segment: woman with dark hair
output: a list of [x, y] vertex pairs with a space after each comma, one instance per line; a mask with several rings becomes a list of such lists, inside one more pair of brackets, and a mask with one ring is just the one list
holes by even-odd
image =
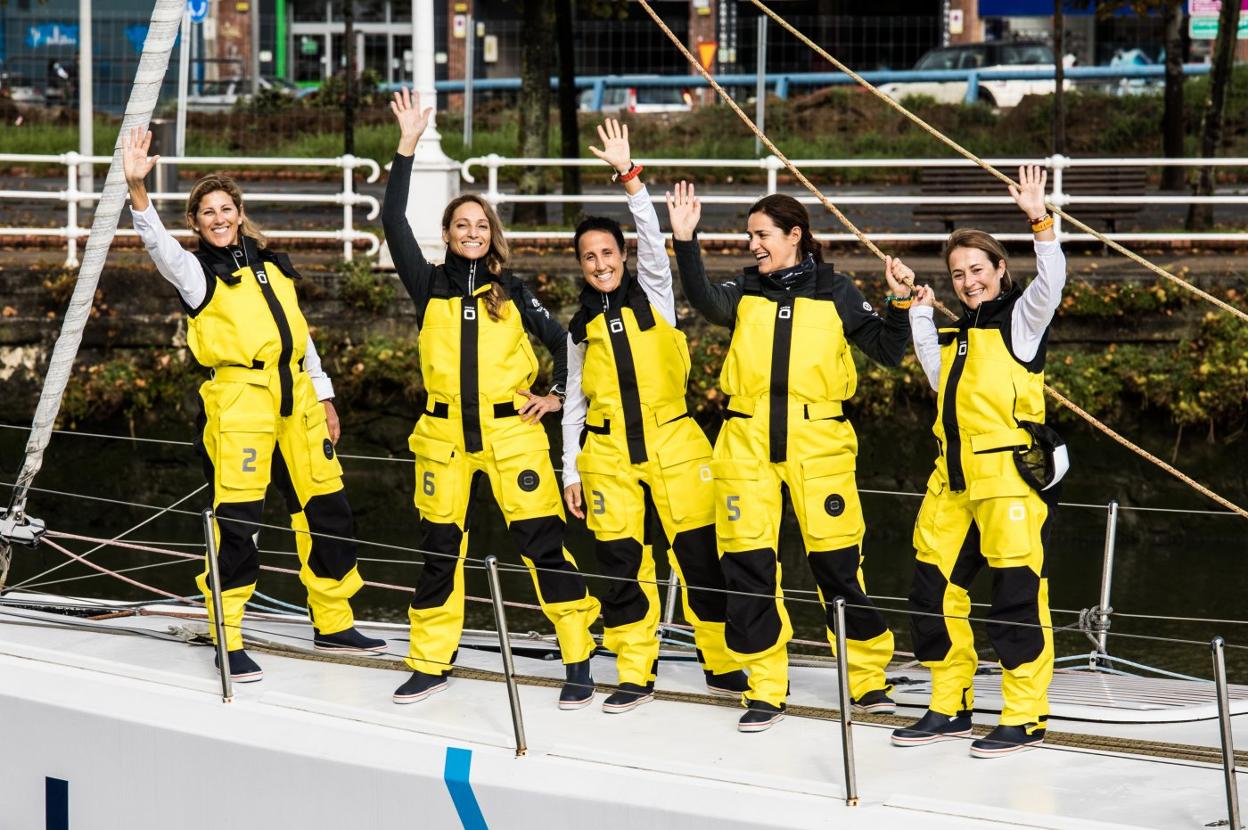
[[[563, 546], [565, 519], [542, 416], [561, 410], [566, 378], [567, 334], [519, 279], [505, 269], [509, 249], [496, 214], [481, 197], [467, 193], [449, 202], [442, 216], [442, 238], [448, 246], [444, 263], [436, 266], [425, 260], [406, 217], [413, 154], [433, 110], [421, 111], [419, 96], [403, 89], [390, 105], [402, 132], [385, 194], [382, 222], [398, 274], [416, 306], [421, 366], [427, 402], [408, 443], [416, 457], [414, 504], [420, 515], [424, 564], [409, 610], [411, 632], [408, 664], [414, 673], [393, 695], [395, 703], [413, 703], [445, 689], [462, 630], [464, 611], [464, 558], [467, 552], [469, 501], [477, 478], [486, 477], [533, 580], [543, 611], [554, 626], [568, 677], [559, 699], [560, 709], [575, 709], [591, 703], [594, 689], [589, 664], [595, 643], [588, 629], [599, 613], [599, 603], [590, 595], [571, 555]], [[539, 367], [528, 336], [540, 338], [554, 356], [555, 382], [546, 396], [530, 391]]]
[[940, 450], [915, 527], [916, 569], [910, 597], [914, 653], [932, 671], [932, 697], [927, 713], [912, 726], [892, 733], [895, 746], [912, 746], [971, 735], [974, 678], [979, 663], [969, 622], [971, 581], [986, 563], [993, 575], [993, 598], [987, 631], [1001, 664], [1004, 703], [998, 727], [969, 748], [975, 757], [995, 757], [1039, 744], [1044, 738], [1048, 713], [1047, 689], [1054, 669], [1045, 550], [1059, 484], [1068, 464], [1060, 438], [1045, 425], [1044, 365], [1048, 332], [1065, 284], [1065, 261], [1044, 202], [1046, 171], [1035, 166], [1019, 168], [1020, 186], [1008, 190], [1033, 229], [1037, 276], [1024, 290], [1012, 283], [1003, 246], [987, 233], [965, 228], [952, 233], [943, 252], [963, 314], [954, 325], [936, 330], [932, 289], [919, 285], [910, 313], [916, 353], [938, 400], [934, 430]]
[[710, 322], [732, 328], [732, 340], [719, 378], [727, 399], [724, 425], [714, 447], [716, 528], [728, 598], [726, 642], [748, 672], [750, 689], [744, 696], [740, 732], [763, 731], [782, 717], [788, 692], [786, 645], [793, 632], [782, 598], [778, 541], [785, 489], [790, 497], [828, 620], [828, 636], [833, 645], [831, 599], [845, 597], [848, 654], [842, 656], [856, 710], [867, 712], [893, 712], [885, 670], [893, 652], [893, 634], [866, 594], [861, 570], [864, 523], [855, 480], [857, 438], [843, 411], [843, 402], [853, 396], [858, 380], [849, 342], [883, 365], [899, 365], [909, 337], [910, 271], [896, 259], [886, 259], [885, 276], [891, 290], [886, 317], [880, 317], [848, 277], [824, 263], [805, 208], [794, 198], [777, 194], [760, 199], [749, 211], [747, 228], [755, 264], [725, 283], [712, 284], [706, 276], [695, 234], [701, 210], [692, 185], [681, 182], [667, 197], [678, 267], [687, 298]]
[[[245, 215], [242, 192], [230, 178], [209, 174], [194, 185], [187, 202], [185, 221], [198, 239], [197, 250], [188, 252], [163, 226], [143, 183], [158, 157], [148, 157], [152, 133], [136, 128], [124, 139], [123, 167], [131, 198], [134, 227], [160, 273], [177, 288], [188, 317], [187, 342], [196, 360], [213, 374], [198, 390], [201, 407], [195, 444], [201, 456], [214, 507], [228, 663], [233, 679], [242, 683], [262, 679], [262, 670], [244, 651], [242, 624], [245, 605], [255, 590], [259, 567], [255, 539], [269, 482], [279, 488], [288, 506], [318, 650], [352, 653], [385, 651], [385, 641], [365, 637], [355, 629], [349, 599], [364, 585], [357, 568], [354, 523], [334, 449], [340, 433], [332, 384], [324, 371], [298, 304], [294, 281], [300, 277], [286, 254], [270, 250], [262, 233]], [[201, 592], [208, 594], [207, 569], [196, 580]]]

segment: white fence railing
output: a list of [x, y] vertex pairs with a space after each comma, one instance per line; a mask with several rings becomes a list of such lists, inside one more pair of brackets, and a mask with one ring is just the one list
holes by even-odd
[[[246, 203], [338, 204], [342, 206], [342, 225], [339, 229], [307, 230], [264, 228], [267, 237], [279, 239], [324, 239], [342, 242], [344, 259], [351, 260], [355, 242], [367, 242], [369, 255], [377, 254], [381, 241], [375, 233], [354, 229], [354, 212], [359, 205], [367, 208], [366, 219], [375, 219], [381, 210], [376, 197], [355, 192], [355, 171], [360, 168], [368, 168], [367, 182], [376, 182], [380, 175], [380, 166], [371, 159], [347, 155], [335, 158], [205, 157], [160, 157], [158, 164], [235, 169], [242, 167], [313, 167], [340, 168], [342, 172], [342, 189], [334, 193], [271, 192], [246, 191]], [[65, 267], [78, 266], [78, 240], [89, 235], [90, 228], [79, 227], [80, 205], [101, 199], [101, 192], [80, 190], [78, 182], [79, 165], [84, 163], [107, 165], [112, 161], [112, 156], [83, 156], [75, 152], [53, 155], [21, 154], [0, 154], [0, 164], [39, 164], [64, 166], [66, 186], [64, 190], [0, 189], [0, 199], [25, 202], [48, 201], [65, 203], [67, 220], [62, 227], [30, 227], [0, 226], [0, 236], [39, 236], [63, 238], [67, 240]], [[149, 194], [154, 202], [171, 201], [185, 203], [188, 193], [153, 192]], [[169, 229], [174, 236], [189, 237], [192, 231], [181, 229]], [[135, 232], [128, 228], [118, 228], [119, 236], [134, 236]]]
[[[1239, 204], [1248, 205], [1248, 190], [1209, 196], [1155, 193], [1135, 196], [1106, 194], [1063, 192], [1063, 171], [1073, 168], [1150, 167], [1248, 167], [1248, 158], [1077, 158], [1057, 155], [1040, 158], [1014, 158], [986, 160], [993, 166], [1012, 176], [1021, 164], [1039, 164], [1050, 170], [1050, 201], [1078, 217], [1078, 205], [1115, 204]], [[491, 154], [467, 159], [461, 167], [464, 181], [476, 183], [473, 168], [486, 168], [486, 189], [482, 194], [492, 205], [530, 203], [620, 204], [619, 194], [564, 195], [560, 194], [524, 195], [500, 190], [499, 169], [506, 167], [588, 167], [602, 170], [602, 162], [595, 159], [545, 159], [511, 158]], [[821, 187], [836, 206], [868, 205], [1013, 204], [1003, 189], [1000, 196], [972, 195], [939, 196], [917, 193], [890, 195], [866, 195], [840, 192]], [[765, 170], [767, 194], [779, 192], [779, 173], [786, 168], [780, 159], [770, 155], [756, 159], [636, 159], [649, 170], [666, 169], [713, 168], [719, 170]], [[800, 170], [887, 168], [901, 169], [975, 167], [974, 163], [961, 158], [929, 159], [792, 159], [793, 164]], [[1116, 241], [1235, 241], [1248, 243], [1247, 230], [1194, 233], [1174, 231], [1110, 233], [1103, 234]], [[874, 241], [942, 242], [948, 235], [942, 232], [881, 232], [865, 234]], [[698, 196], [705, 204], [751, 205], [762, 195], [711, 195], [709, 188]], [[509, 239], [572, 239], [570, 231], [508, 231]], [[1060, 217], [1055, 217], [1055, 228], [1062, 241], [1093, 241], [1091, 234], [1063, 232]], [[742, 240], [744, 233], [699, 233], [699, 238], [709, 241]], [[806, 205], [817, 205], [819, 201], [796, 184], [786, 189]], [[855, 241], [855, 235], [846, 232], [815, 234], [823, 241]], [[1032, 238], [1030, 233], [994, 233], [998, 239], [1020, 241]], [[653, 202], [663, 203], [662, 192], [651, 196]]]

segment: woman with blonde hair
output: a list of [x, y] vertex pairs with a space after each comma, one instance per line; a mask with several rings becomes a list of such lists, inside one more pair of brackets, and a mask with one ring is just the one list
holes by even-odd
[[[433, 111], [420, 109], [419, 96], [403, 89], [390, 104], [401, 132], [384, 201], [383, 225], [398, 274], [416, 306], [421, 367], [428, 402], [408, 442], [416, 458], [414, 504], [420, 515], [424, 564], [409, 610], [411, 633], [408, 663], [414, 674], [392, 695], [395, 703], [413, 703], [445, 689], [462, 630], [464, 614], [464, 558], [467, 552], [469, 502], [475, 481], [487, 477], [509, 529], [532, 576], [543, 611], [554, 626], [568, 677], [559, 697], [559, 708], [574, 709], [590, 704], [594, 693], [589, 661], [596, 645], [588, 630], [598, 615], [599, 602], [590, 596], [574, 560], [563, 546], [565, 519], [542, 416], [561, 410], [567, 373], [567, 334], [523, 283], [506, 269], [508, 246], [493, 208], [479, 196], [467, 193], [449, 202], [442, 216], [442, 238], [448, 247], [443, 265], [427, 262], [406, 219], [413, 155]], [[531, 391], [539, 367], [528, 336], [540, 339], [554, 356], [555, 383], [545, 396]]]
[[[191, 189], [185, 220], [197, 238], [197, 250], [188, 251], [165, 229], [143, 183], [159, 157], [148, 157], [152, 133], [136, 128], [125, 139], [123, 165], [131, 199], [134, 226], [161, 275], [176, 287], [188, 318], [186, 341], [198, 362], [211, 370], [211, 378], [201, 385], [196, 445], [209, 483], [216, 520], [223, 610], [230, 673], [237, 682], [261, 680], [262, 671], [243, 649], [242, 619], [245, 605], [255, 589], [259, 565], [254, 537], [261, 519], [265, 491], [272, 482], [285, 497], [290, 514], [318, 650], [353, 653], [385, 651], [385, 641], [365, 637], [355, 629], [349, 599], [364, 585], [357, 568], [353, 518], [334, 448], [340, 433], [332, 383], [323, 369], [296, 296], [295, 281], [301, 277], [286, 254], [270, 250], [263, 235], [245, 214], [242, 194], [236, 183], [221, 174], [202, 177]], [[207, 571], [196, 578], [201, 592], [208, 593]]]

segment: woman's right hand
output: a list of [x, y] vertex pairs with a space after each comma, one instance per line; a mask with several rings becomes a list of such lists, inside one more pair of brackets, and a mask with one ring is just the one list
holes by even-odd
[[691, 241], [700, 219], [701, 205], [695, 194], [694, 184], [681, 181], [676, 184], [674, 191], [665, 193], [669, 214], [669, 220], [672, 228], [673, 238], [680, 241]]
[[412, 155], [420, 138], [428, 125], [433, 113], [432, 107], [420, 111], [420, 94], [405, 87], [395, 93], [390, 106], [399, 125], [401, 133], [398, 152], [403, 155]]
[[934, 292], [930, 286], [916, 284], [914, 290], [913, 296], [914, 304], [923, 306], [934, 307], [935, 303]]
[[581, 483], [577, 482], [569, 485], [564, 488], [564, 496], [569, 512], [574, 516], [583, 520], [585, 517], [583, 509], [583, 491]]
[[159, 156], [148, 156], [153, 133], [136, 126], [123, 139], [123, 169], [126, 182], [132, 189], [136, 187], [143, 188], [145, 179], [158, 161]]

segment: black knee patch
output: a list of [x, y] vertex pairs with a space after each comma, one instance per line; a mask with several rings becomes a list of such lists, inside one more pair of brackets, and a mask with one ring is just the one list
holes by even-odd
[[243, 503], [221, 503], [214, 508], [219, 530], [218, 549], [218, 563], [222, 588], [224, 590], [255, 584], [259, 574], [258, 555], [253, 536], [262, 517], [262, 501]]
[[676, 557], [685, 581], [688, 605], [701, 620], [718, 623], [726, 621], [727, 615], [727, 598], [724, 592], [726, 587], [723, 573], [717, 551], [714, 525], [678, 533], [673, 540], [671, 554]]
[[946, 658], [953, 645], [943, 616], [943, 599], [948, 583], [938, 567], [927, 562], [916, 562], [912, 586], [908, 599], [908, 605], [911, 611], [911, 630], [913, 647], [916, 657], [922, 661], [939, 661]]
[[968, 531], [953, 567], [949, 581], [965, 590], [969, 591], [975, 578], [986, 563], [981, 551], [981, 535], [978, 527], [973, 521], [969, 526]]
[[355, 529], [352, 511], [343, 490], [334, 493], [315, 496], [310, 499], [303, 509], [311, 534], [312, 543], [308, 561], [309, 569], [318, 577], [340, 580], [357, 565], [357, 545], [354, 539]]
[[769, 649], [777, 644], [782, 626], [774, 595], [776, 588], [776, 553], [769, 549], [729, 553], [723, 556], [721, 563], [725, 583], [730, 591], [726, 599], [727, 608], [726, 643], [733, 651], [745, 654], [758, 653]]
[[1025, 567], [993, 568], [993, 600], [989, 613], [988, 634], [1003, 668], [1012, 670], [1039, 657], [1044, 647], [1043, 631], [1040, 626], [1038, 599], [1040, 579], [1032, 569]]
[[412, 608], [420, 610], [440, 607], [446, 603], [453, 590], [453, 580], [463, 533], [458, 526], [451, 524], [434, 523], [422, 518], [421, 525], [423, 532], [419, 546], [423, 552], [423, 565], [411, 603]]
[[642, 544], [633, 538], [610, 541], [596, 541], [595, 550], [599, 564], [606, 576], [618, 578], [607, 580], [600, 595], [605, 626], [615, 627], [638, 622], [644, 619], [651, 607], [637, 580], [642, 560]]
[[522, 554], [531, 560], [537, 568], [536, 576], [542, 599], [547, 603], [569, 602], [583, 599], [587, 593], [583, 577], [572, 563], [564, 559], [562, 546], [565, 522], [557, 516], [512, 521], [508, 527]]
[[855, 546], [829, 551], [814, 551], [809, 553], [807, 558], [824, 599], [828, 630], [835, 630], [835, 617], [832, 601], [837, 595], [845, 599], [846, 638], [857, 640], [866, 640], [879, 636], [888, 630], [887, 623], [860, 586], [857, 579], [859, 563], [859, 548]]

